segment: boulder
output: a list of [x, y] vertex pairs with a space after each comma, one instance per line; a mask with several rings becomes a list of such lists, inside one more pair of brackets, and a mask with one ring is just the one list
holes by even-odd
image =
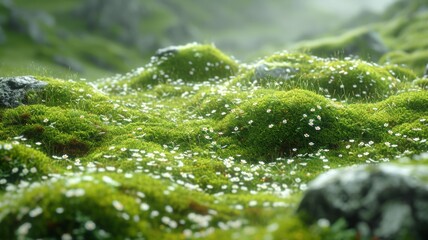
[[23, 101], [25, 100], [26, 94], [28, 91], [41, 89], [47, 85], [47, 83], [40, 81], [36, 80], [33, 76], [21, 76], [17, 77], [0, 77], [0, 107], [16, 107], [22, 104]]
[[321, 175], [311, 183], [298, 208], [298, 212], [306, 214], [312, 222], [323, 218], [333, 222], [341, 219], [345, 219], [349, 227], [356, 229], [363, 238], [374, 237], [378, 239], [424, 239], [423, 236], [428, 236], [428, 193], [427, 177], [428, 173], [428, 165], [413, 165], [381, 164], [376, 166], [362, 166], [333, 170]]

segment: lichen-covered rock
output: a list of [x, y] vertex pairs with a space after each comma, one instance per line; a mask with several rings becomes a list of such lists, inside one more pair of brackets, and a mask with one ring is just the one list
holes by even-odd
[[362, 237], [378, 237], [382, 239], [423, 239], [428, 233], [426, 227], [428, 223], [428, 191], [426, 177], [428, 173], [428, 167], [424, 165], [408, 165], [384, 164], [375, 166], [363, 166], [334, 170], [324, 173], [309, 184], [309, 188], [301, 201], [298, 211], [307, 214], [311, 220], [324, 219], [334, 222], [343, 217], [351, 227], [356, 228]]
[[20, 77], [8, 77], [0, 78], [0, 106], [7, 107], [16, 107], [22, 104], [26, 97], [27, 92], [34, 90], [39, 90], [45, 87], [47, 83], [37, 80], [31, 76], [22, 76]]

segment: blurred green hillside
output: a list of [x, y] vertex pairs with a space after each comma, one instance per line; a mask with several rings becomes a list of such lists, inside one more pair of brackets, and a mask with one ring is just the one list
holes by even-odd
[[[68, 78], [95, 78], [107, 76], [117, 73], [123, 73], [146, 63], [156, 50], [167, 46], [184, 44], [190, 42], [214, 43], [222, 50], [242, 60], [252, 60], [263, 55], [285, 48], [296, 41], [330, 33], [344, 27], [351, 17], [359, 15], [371, 1], [362, 1], [356, 6], [351, 7], [345, 4], [320, 3], [316, 1], [278, 0], [227, 1], [189, 0], [180, 1], [166, 0], [130, 0], [126, 1], [100, 0], [51, 1], [47, 0], [0, 0], [0, 67], [1, 75], [41, 74]], [[380, 18], [379, 14], [371, 13], [371, 21]], [[375, 5], [387, 4], [388, 0], [378, 1]], [[362, 23], [368, 19], [359, 17]]]

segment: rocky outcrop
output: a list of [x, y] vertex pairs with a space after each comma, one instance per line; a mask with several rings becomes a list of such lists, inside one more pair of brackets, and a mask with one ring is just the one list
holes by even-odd
[[298, 211], [308, 214], [312, 220], [321, 219], [326, 219], [333, 222], [341, 218], [345, 219], [350, 227], [356, 228], [362, 237], [376, 237], [382, 239], [421, 239], [428, 234], [426, 227], [428, 223], [428, 187], [426, 180], [428, 169], [427, 165], [401, 165], [385, 164], [376, 166], [361, 166], [343, 169], [333, 170], [321, 175], [311, 183], [300, 204]]
[[27, 92], [31, 90], [36, 90], [45, 87], [47, 83], [40, 81], [36, 80], [33, 76], [21, 76], [19, 77], [10, 77], [0, 78], [0, 106], [5, 107], [15, 107], [21, 105], [25, 98]]

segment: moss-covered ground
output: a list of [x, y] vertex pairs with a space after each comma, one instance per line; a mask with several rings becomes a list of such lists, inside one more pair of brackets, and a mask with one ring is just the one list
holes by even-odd
[[90, 82], [36, 77], [49, 84], [42, 90], [28, 93], [23, 106], [0, 109], [0, 235], [4, 239], [304, 239], [356, 239], [357, 233], [340, 221], [329, 226], [322, 224], [308, 225], [295, 214], [296, 206], [309, 181], [329, 169], [357, 164], [377, 164], [428, 152], [428, 95], [425, 83], [409, 69], [393, 65], [380, 65], [361, 60], [321, 58], [305, 54], [280, 52], [252, 64], [239, 63], [211, 45], [191, 44], [162, 50], [145, 66], [127, 74]]

